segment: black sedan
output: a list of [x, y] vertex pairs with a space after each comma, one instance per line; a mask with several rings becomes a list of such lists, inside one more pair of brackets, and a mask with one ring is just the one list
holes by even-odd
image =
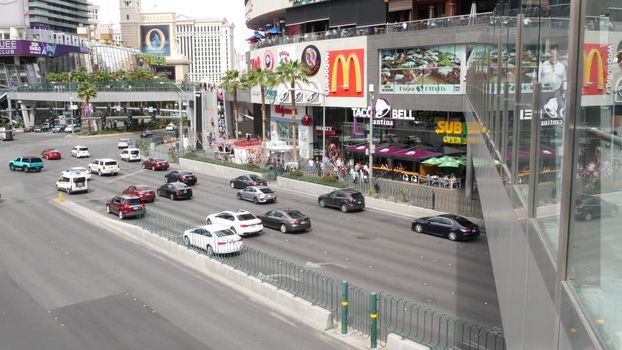
[[171, 182], [173, 183], [168, 183], [161, 186], [157, 189], [158, 196], [162, 196], [170, 198], [172, 200], [184, 199], [188, 199], [192, 198], [192, 189], [185, 184], [180, 182]]
[[284, 233], [296, 231], [303, 231], [311, 228], [311, 223], [310, 218], [306, 216], [297, 210], [289, 209], [274, 209], [257, 216], [262, 222], [264, 227], [268, 227], [278, 229]]
[[193, 173], [189, 171], [179, 170], [175, 170], [165, 175], [165, 179], [167, 183], [176, 182], [182, 182], [189, 186], [195, 185], [197, 182], [197, 177]]
[[443, 214], [435, 216], [416, 219], [411, 226], [412, 230], [418, 233], [425, 233], [439, 236], [447, 238], [452, 241], [459, 240], [465, 240], [474, 239], [480, 235], [480, 229], [476, 224], [461, 216], [449, 214]]
[[599, 218], [603, 216], [615, 216], [618, 212], [618, 206], [614, 203], [609, 202], [596, 196], [580, 195], [577, 199], [575, 205], [575, 218], [582, 220], [589, 221], [595, 218]]
[[252, 174], [247, 175], [243, 175], [236, 178], [230, 180], [230, 187], [233, 188], [243, 189], [249, 186], [267, 186], [267, 181], [259, 176]]

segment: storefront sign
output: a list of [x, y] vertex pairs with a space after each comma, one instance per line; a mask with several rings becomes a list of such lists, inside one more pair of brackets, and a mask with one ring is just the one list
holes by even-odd
[[[560, 118], [553, 118], [547, 115], [547, 114], [543, 109], [543, 113], [541, 113], [541, 117], [540, 124], [542, 126], [558, 126], [563, 124], [563, 120]], [[533, 116], [533, 110], [529, 109], [525, 109], [527, 110], [520, 110], [520, 120], [531, 120]]]
[[438, 134], [448, 134], [443, 137], [443, 142], [449, 144], [458, 144], [463, 145], [468, 143], [468, 140], [466, 136], [467, 132], [465, 123], [458, 121], [438, 121], [436, 130], [434, 131]]
[[602, 95], [607, 94], [611, 91], [612, 85], [612, 69], [615, 62], [614, 55], [614, 49], [612, 45], [608, 44], [604, 45], [596, 44], [585, 44], [583, 52], [584, 71], [582, 93], [584, 95]]
[[393, 49], [381, 50], [380, 57], [380, 92], [388, 94], [461, 94], [463, 90], [462, 85], [464, 70], [462, 66], [465, 59], [466, 51], [464, 45], [446, 45], [448, 46], [425, 47], [401, 49]]
[[321, 65], [321, 56], [320, 52], [317, 47], [313, 45], [308, 45], [310, 46], [305, 47], [302, 53], [301, 61], [308, 69], [308, 76], [314, 76], [318, 71]]
[[85, 53], [89, 52], [88, 47], [72, 46], [53, 43], [41, 42], [26, 40], [0, 40], [0, 56], [42, 56], [55, 57], [70, 53]]
[[415, 111], [400, 109], [393, 109], [390, 100], [386, 98], [377, 98], [373, 111], [371, 107], [365, 108], [351, 108], [355, 118], [368, 118], [374, 113], [374, 118], [373, 125], [394, 126], [394, 120], [409, 120], [413, 121], [416, 120]]
[[284, 46], [286, 47], [281, 47], [277, 49], [278, 61], [278, 65], [289, 62], [290, 61], [296, 59], [296, 51], [294, 46]]
[[264, 63], [265, 69], [271, 70], [274, 69], [275, 64], [274, 57], [274, 56], [271, 50], [266, 50], [264, 53]]
[[278, 105], [277, 105], [273, 108], [275, 108], [275, 112], [276, 114], [287, 115], [291, 115], [293, 111], [296, 115], [298, 114], [297, 110], [291, 109], [293, 108], [288, 108]]
[[348, 50], [328, 51], [327, 56], [327, 60], [329, 64], [327, 81], [329, 88], [329, 97], [364, 97], [364, 62], [364, 49], [354, 49]]
[[140, 25], [141, 41], [141, 52], [157, 55], [166, 56], [170, 56], [170, 29], [169, 25]]
[[289, 0], [290, 4], [294, 7], [296, 6], [300, 6], [315, 3], [322, 2], [328, 0]]

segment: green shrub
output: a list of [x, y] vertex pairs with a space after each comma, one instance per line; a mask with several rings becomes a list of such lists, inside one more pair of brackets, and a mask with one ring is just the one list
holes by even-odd
[[293, 170], [288, 173], [291, 177], [300, 177], [304, 176], [304, 173], [301, 171], [297, 170]]
[[337, 176], [333, 176], [327, 175], [322, 177], [321, 180], [324, 183], [329, 183], [333, 184], [334, 183], [338, 183], [339, 181], [338, 177]]
[[299, 172], [293, 171], [291, 172], [287, 172], [280, 176], [283, 177], [306, 182], [318, 184], [328, 186], [340, 188], [345, 188], [349, 186], [339, 181], [336, 176], [327, 176], [320, 178], [321, 177], [305, 176], [297, 176]]

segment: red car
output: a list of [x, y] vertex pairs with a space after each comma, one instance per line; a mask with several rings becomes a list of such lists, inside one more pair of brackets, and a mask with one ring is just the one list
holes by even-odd
[[142, 166], [144, 169], [161, 170], [167, 170], [170, 166], [168, 162], [164, 160], [157, 158], [148, 158], [143, 162]]
[[134, 196], [140, 198], [144, 202], [153, 202], [156, 196], [155, 190], [147, 186], [143, 185], [134, 185], [130, 186], [123, 190], [122, 194], [127, 195]]
[[47, 149], [41, 152], [41, 157], [48, 160], [54, 159], [56, 160], [61, 159], [61, 154], [59, 150], [52, 148], [48, 149]]
[[146, 211], [144, 204], [139, 197], [125, 195], [120, 196], [116, 196], [106, 202], [106, 209], [107, 213], [117, 214], [120, 219], [131, 217], [142, 217], [145, 215]]

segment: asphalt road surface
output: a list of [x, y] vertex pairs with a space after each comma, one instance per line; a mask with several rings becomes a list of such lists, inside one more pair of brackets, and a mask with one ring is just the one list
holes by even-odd
[[[371, 290], [388, 292], [485, 325], [501, 326], [500, 317], [486, 235], [473, 242], [455, 242], [427, 235], [416, 234], [410, 230], [411, 218], [368, 210], [344, 214], [337, 210], [319, 208], [315, 198], [284, 191], [277, 191], [278, 203], [262, 205], [236, 199], [236, 190], [230, 189], [228, 180], [198, 174], [199, 183], [193, 187], [194, 199], [174, 202], [161, 196], [155, 203], [146, 205], [191, 223], [204, 224], [208, 214], [224, 210], [245, 209], [258, 215], [272, 208], [296, 208], [312, 219], [312, 230], [304, 233], [286, 234], [267, 228], [263, 234], [246, 238], [245, 244], [316, 270], [339, 280], [345, 280]], [[9, 159], [24, 154], [37, 154], [46, 147], [58, 147], [65, 157], [58, 161], [45, 161], [45, 171], [30, 174], [10, 173], [7, 166], [0, 167], [0, 173], [5, 180], [0, 185], [1, 196], [21, 194], [11, 185], [18, 182], [28, 191], [39, 193], [43, 201], [56, 196], [54, 183], [62, 169], [71, 166], [87, 166], [89, 159], [76, 159], [69, 156], [71, 147], [77, 144], [89, 145], [92, 158], [113, 158], [119, 160], [119, 151], [116, 146], [117, 137], [71, 138], [46, 133], [18, 135], [18, 140], [1, 145], [0, 162], [6, 165]], [[144, 184], [155, 188], [164, 183], [164, 172], [143, 171], [139, 162], [131, 163], [120, 162], [121, 172], [118, 176], [92, 177], [89, 194], [75, 195], [70, 198], [89, 208], [104, 212], [106, 200], [131, 184]]]
[[[53, 165], [40, 173], [9, 173], [5, 165], [0, 172], [0, 224], [0, 349], [7, 350], [162, 349], [348, 349], [346, 345], [311, 329], [297, 320], [291, 320], [248, 297], [155, 253], [77, 218], [50, 204], [49, 200], [55, 193], [51, 180], [58, 174]], [[5, 164], [13, 154], [22, 152], [26, 137], [21, 137], [16, 142], [0, 144], [0, 156]], [[49, 143], [37, 142], [37, 149]]]

